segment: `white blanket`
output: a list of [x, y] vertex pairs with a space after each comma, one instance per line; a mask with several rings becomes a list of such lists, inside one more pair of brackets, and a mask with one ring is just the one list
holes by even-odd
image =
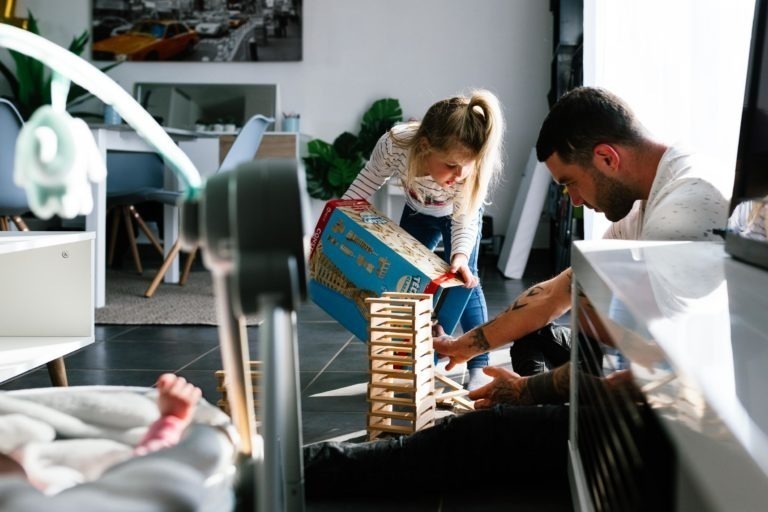
[[[31, 482], [48, 494], [55, 494], [69, 487], [99, 478], [107, 468], [132, 457], [134, 446], [141, 440], [149, 425], [159, 417], [156, 401], [156, 391], [152, 389], [98, 386], [49, 388], [8, 392], [0, 392], [0, 450], [16, 459], [25, 469]], [[197, 409], [195, 421], [208, 424], [225, 424], [229, 418], [205, 401]]]

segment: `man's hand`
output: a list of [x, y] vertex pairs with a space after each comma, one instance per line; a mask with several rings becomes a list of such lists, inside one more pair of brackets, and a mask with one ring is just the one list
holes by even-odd
[[475, 400], [474, 405], [476, 409], [480, 409], [489, 408], [498, 404], [521, 405], [530, 405], [534, 403], [533, 398], [527, 388], [527, 379], [512, 371], [501, 367], [488, 366], [483, 369], [486, 375], [493, 377], [493, 381], [469, 393], [468, 398]]
[[446, 366], [446, 371], [450, 370], [456, 365], [464, 362], [470, 359], [472, 355], [467, 356], [464, 354], [465, 350], [458, 344], [458, 339], [446, 334], [441, 325], [436, 324], [432, 327], [433, 347], [438, 356], [449, 357], [449, 361]]
[[483, 326], [477, 327], [457, 338], [446, 335], [439, 324], [433, 327], [433, 346], [435, 350], [439, 355], [451, 358], [446, 366], [447, 371], [451, 370], [454, 366], [465, 362], [477, 355], [488, 351], [490, 347], [483, 331]]
[[465, 283], [463, 287], [470, 288], [476, 287], [479, 283], [479, 280], [471, 271], [468, 266], [468, 256], [459, 253], [452, 256], [450, 271], [451, 272], [458, 275], [461, 280]]

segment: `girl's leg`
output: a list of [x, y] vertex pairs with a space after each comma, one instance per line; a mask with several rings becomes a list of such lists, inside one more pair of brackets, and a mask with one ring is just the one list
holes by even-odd
[[[488, 318], [487, 307], [481, 283], [480, 282], [472, 291], [472, 292], [460, 320], [463, 332], [467, 332], [474, 328], [487, 322]], [[489, 357], [486, 353], [479, 355], [467, 362], [467, 367], [470, 372], [470, 389], [475, 389], [488, 380], [481, 370], [489, 364]], [[478, 232], [476, 242], [468, 261], [469, 268], [475, 276], [479, 276], [478, 262], [482, 223], [482, 211], [478, 216]], [[450, 218], [445, 217], [441, 226], [445, 242], [446, 256], [451, 253], [450, 234], [451, 225]]]
[[[474, 328], [487, 322], [488, 318], [486, 303], [481, 282], [471, 291], [471, 293], [464, 311], [460, 319], [463, 332], [467, 332]], [[469, 380], [466, 387], [471, 391], [488, 383], [491, 379], [481, 370], [489, 364], [489, 355], [485, 353], [477, 356], [467, 362], [467, 367], [469, 374]], [[469, 257], [468, 264], [471, 271], [474, 275], [479, 277], [478, 260], [482, 223], [482, 210], [478, 216], [478, 233], [474, 248]], [[446, 262], [448, 257], [451, 252], [451, 222], [449, 216], [440, 220], [442, 221], [441, 226], [445, 247]]]
[[400, 226], [407, 232], [428, 248], [433, 251], [440, 241], [443, 236], [440, 227], [440, 218], [430, 216], [419, 213], [412, 209], [406, 203], [401, 217]]

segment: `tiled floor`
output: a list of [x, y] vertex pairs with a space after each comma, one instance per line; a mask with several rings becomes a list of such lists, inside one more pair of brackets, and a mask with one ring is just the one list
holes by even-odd
[[[201, 387], [205, 398], [214, 404], [219, 399], [214, 372], [222, 368], [215, 327], [189, 326], [97, 326], [95, 344], [65, 358], [70, 385], [100, 384], [150, 386], [161, 372], [176, 372]], [[311, 302], [305, 302], [297, 311], [303, 429], [304, 443], [336, 438], [357, 438], [365, 429], [366, 346]], [[357, 510], [468, 510], [474, 511], [507, 509], [512, 507], [516, 510], [571, 510], [568, 489], [551, 489], [548, 493], [512, 494], [502, 489], [450, 489], [418, 502], [336, 503], [309, 503], [308, 510], [337, 510], [342, 506], [350, 512]], [[549, 263], [546, 255], [533, 253], [523, 280], [507, 280], [496, 270], [494, 261], [485, 261], [481, 274], [490, 315], [494, 316], [508, 306], [521, 291], [534, 282], [549, 277]], [[0, 385], [0, 390], [50, 386], [50, 379], [43, 368]], [[251, 355], [256, 360], [259, 328], [253, 327], [248, 330]], [[504, 349], [492, 353], [492, 364], [509, 364], [508, 352]], [[463, 377], [463, 371], [452, 374], [458, 381]], [[489, 467], [490, 472], [500, 468]]]

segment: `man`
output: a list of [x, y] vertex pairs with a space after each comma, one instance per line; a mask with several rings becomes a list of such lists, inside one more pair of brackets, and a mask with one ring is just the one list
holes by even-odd
[[[716, 231], [726, 227], [729, 204], [725, 180], [683, 149], [662, 144], [652, 138], [623, 101], [608, 91], [583, 86], [570, 92], [558, 101], [543, 123], [536, 146], [537, 158], [546, 164], [555, 181], [566, 186], [574, 206], [583, 206], [605, 214], [612, 223], [604, 238], [632, 240], [721, 240]], [[536, 374], [568, 362], [570, 347], [570, 329], [550, 324], [570, 309], [572, 270], [568, 268], [560, 274], [523, 292], [512, 305], [494, 319], [456, 339], [441, 337], [435, 341], [435, 351], [450, 357], [448, 369], [476, 355], [515, 341], [510, 351], [515, 372], [524, 376]], [[498, 377], [509, 373], [498, 369], [486, 369], [489, 375]]]
[[[445, 485], [453, 475], [457, 483], [485, 485], [515, 482], [525, 487], [542, 482], [565, 481], [567, 472], [567, 401], [569, 397], [570, 366], [567, 362], [571, 339], [567, 329], [550, 324], [571, 308], [571, 268], [554, 277], [527, 290], [498, 317], [455, 339], [443, 335], [435, 338], [435, 351], [450, 358], [448, 369], [476, 355], [513, 342], [513, 371], [489, 366], [484, 371], [495, 380], [469, 394], [478, 410], [404, 438], [360, 445], [325, 443], [308, 447], [305, 453], [308, 494], [333, 494], [340, 486], [334, 482], [348, 481], [345, 491], [369, 492], [390, 482], [408, 481], [411, 476], [426, 485]], [[725, 227], [729, 205], [720, 179], [681, 148], [667, 146], [653, 139], [622, 100], [607, 91], [583, 86], [566, 94], [554, 106], [542, 125], [537, 143], [537, 158], [546, 164], [556, 182], [566, 185], [573, 204], [604, 212], [613, 223], [606, 234], [607, 238], [650, 240], [712, 240], [718, 237], [714, 232]], [[504, 457], [504, 471], [456, 472], [449, 468], [490, 466], [497, 457]], [[625, 371], [601, 382], [609, 389], [628, 380]], [[451, 450], [451, 446], [473, 446], [472, 452], [464, 454]], [[578, 379], [595, 379], [579, 371]]]

